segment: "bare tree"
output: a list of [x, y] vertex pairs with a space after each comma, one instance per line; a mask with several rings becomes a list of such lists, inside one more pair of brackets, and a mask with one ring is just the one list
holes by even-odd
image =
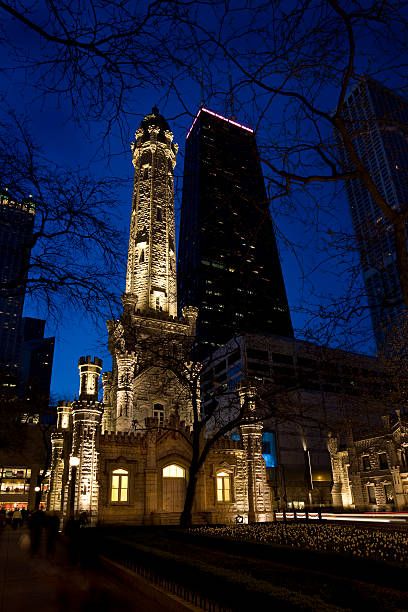
[[[315, 321], [325, 314], [321, 334], [328, 332], [328, 341], [333, 341], [336, 327], [356, 322], [365, 311], [360, 297], [367, 292], [358, 281], [355, 247], [339, 221], [338, 196], [335, 185], [359, 181], [367, 191], [385, 220], [375, 232], [393, 231], [402, 302], [408, 304], [408, 263], [405, 208], [396, 209], [362, 154], [359, 142], [377, 129], [384, 138], [392, 130], [405, 138], [406, 128], [389, 113], [377, 119], [356, 120], [347, 115], [347, 94], [363, 77], [385, 79], [403, 92], [406, 85], [407, 44], [406, 39], [407, 14], [405, 1], [390, 3], [379, 0], [371, 0], [363, 5], [356, 0], [340, 3], [335, 0], [302, 0], [289, 4], [283, 0], [271, 3], [260, 0], [225, 2], [156, 1], [149, 3], [100, 1], [83, 3], [79, 0], [72, 3], [46, 1], [34, 4], [0, 2], [0, 9], [4, 17], [1, 43], [12, 59], [6, 69], [25, 73], [27, 81], [43, 95], [61, 99], [69, 95], [72, 113], [89, 129], [89, 119], [98, 121], [104, 136], [117, 122], [128, 134], [126, 120], [133, 115], [134, 95], [141, 87], [159, 92], [162, 100], [175, 99], [182, 113], [189, 112], [189, 101], [183, 93], [194, 81], [201, 90], [202, 102], [224, 107], [229, 115], [236, 113], [254, 123], [263, 152], [263, 158], [275, 220], [285, 217], [305, 224], [305, 235], [319, 235], [319, 256], [303, 273], [309, 294], [315, 268], [328, 273], [327, 260], [335, 258], [339, 285], [347, 285], [344, 294], [331, 305], [330, 297], [318, 295], [310, 303]], [[17, 42], [15, 27], [32, 42], [29, 51]], [[301, 260], [298, 241], [286, 234], [287, 241]], [[338, 141], [346, 154], [337, 153]]]
[[62, 169], [46, 158], [40, 149], [33, 143], [28, 126], [16, 119], [9, 124], [0, 124], [0, 174], [3, 191], [0, 215], [3, 231], [2, 237], [7, 238], [7, 224], [11, 223], [7, 212], [9, 204], [25, 202], [35, 212], [33, 233], [25, 244], [10, 247], [16, 249], [15, 259], [19, 264], [13, 274], [8, 274], [0, 286], [2, 299], [23, 292], [38, 300], [56, 320], [62, 309], [68, 306], [86, 313], [96, 319], [109, 313], [116, 303], [117, 289], [116, 283], [117, 273], [123, 263], [123, 255], [121, 247], [122, 236], [116, 215], [116, 190], [120, 182], [112, 178], [95, 179], [91, 174], [77, 169]]
[[[192, 31], [210, 67], [204, 74], [210, 90], [233, 101], [238, 111], [251, 107], [251, 115], [257, 117], [257, 130], [264, 146], [263, 162], [267, 170], [270, 200], [277, 203], [276, 212], [286, 202], [287, 216], [302, 217], [323, 235], [325, 260], [332, 253], [335, 242], [339, 264], [350, 251], [345, 251], [344, 233], [336, 227], [336, 219], [340, 216], [333, 205], [325, 206], [324, 199], [331, 185], [359, 182], [368, 193], [384, 220], [380, 225], [373, 220], [367, 218], [365, 235], [356, 237], [360, 243], [371, 240], [378, 243], [379, 235], [392, 231], [401, 292], [400, 303], [408, 304], [407, 208], [401, 204], [399, 209], [382, 184], [380, 174], [371, 168], [362, 144], [377, 133], [384, 144], [392, 137], [399, 136], [401, 142], [406, 139], [407, 127], [401, 120], [398, 110], [383, 108], [372, 115], [366, 112], [354, 117], [348, 110], [347, 97], [352, 88], [367, 79], [385, 78], [401, 89], [407, 86], [403, 68], [407, 60], [406, 28], [408, 15], [404, 1], [391, 4], [374, 0], [363, 5], [352, 0], [345, 3], [329, 0], [301, 1], [289, 5], [285, 2], [268, 3], [254, 2], [233, 7], [219, 3], [216, 10], [217, 17], [211, 25], [199, 19], [185, 23]], [[229, 88], [224, 78], [215, 79], [214, 66], [222, 65], [232, 74]], [[342, 311], [337, 303], [332, 316], [350, 316], [350, 309]], [[384, 270], [386, 253], [382, 253], [376, 265]], [[319, 184], [328, 186], [326, 192], [318, 189]], [[342, 307], [351, 306], [342, 297]], [[406, 181], [406, 167], [400, 169]]]

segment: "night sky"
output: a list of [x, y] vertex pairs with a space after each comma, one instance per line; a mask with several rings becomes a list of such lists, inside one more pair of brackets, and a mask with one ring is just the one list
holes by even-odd
[[[187, 76], [178, 83], [178, 90], [183, 92], [182, 101], [175, 93], [168, 95], [146, 83], [144, 88], [132, 91], [126, 103], [132, 114], [127, 116], [127, 125], [120, 134], [118, 128], [114, 125], [101, 146], [101, 133], [105, 126], [94, 122], [87, 123], [88, 134], [72, 118], [69, 98], [58, 100], [41, 96], [23, 71], [4, 71], [0, 72], [3, 112], [13, 108], [15, 114], [29, 116], [33, 138], [40, 143], [46, 156], [65, 167], [89, 167], [96, 176], [116, 176], [126, 180], [119, 189], [120, 211], [119, 225], [123, 235], [122, 287], [124, 291], [126, 258], [130, 216], [133, 172], [131, 161], [130, 144], [142, 118], [156, 104], [168, 121], [180, 148], [175, 171], [177, 188], [176, 207], [181, 199], [184, 145], [187, 132], [200, 105], [203, 94], [199, 86]], [[310, 272], [321, 255], [315, 253], [319, 243], [319, 236], [305, 234], [305, 225], [296, 217], [291, 216], [275, 200], [271, 208], [278, 228], [277, 237], [280, 250], [283, 271], [294, 327], [298, 337], [302, 337], [306, 320], [305, 315], [297, 310], [310, 298], [313, 286], [323, 305], [328, 295], [341, 291], [336, 275], [340, 263], [326, 253], [324, 267], [305, 280], [298, 262], [302, 260]], [[52, 394], [55, 399], [72, 399], [77, 392], [79, 381], [77, 363], [79, 356], [91, 354], [102, 357], [105, 369], [110, 369], [110, 358], [106, 347], [107, 335], [105, 321], [101, 320], [97, 326], [82, 313], [68, 308], [58, 323], [52, 319], [47, 321], [46, 334], [56, 336], [52, 388]], [[37, 36], [7, 18], [4, 26], [30, 50], [37, 52], [40, 44]], [[237, 104], [232, 101], [236, 121], [256, 127], [257, 118], [254, 106], [241, 101]], [[337, 212], [332, 221], [337, 230], [341, 226], [349, 230], [351, 223], [344, 194], [339, 194], [336, 200]], [[225, 97], [204, 93], [205, 106], [223, 115], [229, 114], [231, 107], [226, 108]], [[26, 299], [25, 316], [45, 316], [43, 311], [39, 311], [31, 299]], [[257, 137], [261, 150], [271, 136], [260, 126]], [[13, 67], [13, 61], [2, 46], [0, 62], [3, 67]], [[332, 194], [327, 187], [317, 187], [313, 194], [323, 200]], [[366, 325], [367, 331], [364, 349], [369, 351], [373, 344], [372, 336]], [[295, 255], [286, 243], [286, 239], [299, 245]], [[330, 108], [330, 89], [327, 90], [327, 104]], [[280, 111], [277, 101], [275, 111]]]

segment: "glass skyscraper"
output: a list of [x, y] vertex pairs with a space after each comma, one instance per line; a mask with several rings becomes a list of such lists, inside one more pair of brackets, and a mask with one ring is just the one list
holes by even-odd
[[31, 240], [33, 231], [35, 212], [35, 205], [33, 200], [29, 198], [21, 202], [16, 201], [7, 190], [3, 190], [0, 195], [0, 380], [4, 380], [4, 377], [14, 379], [18, 378], [21, 361], [22, 339], [22, 316], [25, 294], [24, 269], [31, 252]]
[[[399, 211], [408, 205], [408, 103], [393, 91], [370, 79], [363, 79], [348, 96], [345, 105], [344, 118], [349, 121], [350, 131], [355, 134], [354, 143], [361, 160], [372, 176], [377, 187], [392, 209]], [[346, 189], [361, 262], [362, 270], [375, 337], [378, 348], [382, 346], [390, 326], [397, 325], [405, 307], [403, 303], [396, 263], [394, 232], [388, 220], [381, 212], [368, 191], [357, 178], [346, 182]], [[340, 154], [345, 167], [351, 167], [342, 143], [338, 140]]]
[[199, 307], [197, 334], [199, 356], [207, 355], [238, 333], [247, 331], [293, 337], [293, 331], [275, 236], [255, 137], [253, 130], [201, 107], [187, 136], [184, 171], [178, 266], [178, 291], [180, 308], [190, 305]]

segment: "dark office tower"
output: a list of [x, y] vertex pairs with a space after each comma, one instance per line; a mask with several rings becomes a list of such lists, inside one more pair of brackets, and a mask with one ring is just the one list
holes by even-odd
[[[355, 135], [354, 142], [360, 157], [373, 178], [379, 190], [393, 209], [400, 210], [408, 206], [408, 143], [407, 139], [408, 117], [408, 103], [393, 91], [370, 79], [364, 79], [350, 94], [346, 102], [344, 116], [349, 121], [350, 129]], [[357, 179], [346, 182], [346, 187], [361, 263], [375, 337], [378, 348], [382, 346], [388, 331], [393, 325], [398, 325], [398, 321], [405, 310], [403, 303], [396, 262], [394, 233], [389, 223], [373, 200], [367, 189]], [[345, 167], [352, 168], [340, 139], [339, 149]]]
[[0, 385], [5, 376], [12, 379], [18, 377], [21, 355], [21, 321], [23, 309], [25, 292], [24, 273], [22, 276], [22, 270], [30, 255], [30, 243], [33, 231], [35, 208], [34, 202], [29, 198], [21, 202], [16, 201], [4, 188], [0, 193]]
[[293, 331], [277, 247], [255, 138], [253, 130], [201, 107], [187, 136], [185, 157], [178, 269], [178, 291], [180, 307], [190, 305], [199, 307], [197, 334], [199, 353], [203, 357], [238, 333], [245, 332], [271, 333], [292, 337]]
[[44, 338], [45, 322], [44, 320], [27, 317], [24, 317], [22, 321], [22, 331], [23, 339], [20, 382], [20, 395], [27, 403], [27, 410], [31, 412], [30, 408], [41, 414], [47, 411], [49, 403], [50, 389], [53, 360], [55, 339], [54, 337]]

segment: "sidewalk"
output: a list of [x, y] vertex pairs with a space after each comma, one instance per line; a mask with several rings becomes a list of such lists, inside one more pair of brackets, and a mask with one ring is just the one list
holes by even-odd
[[47, 557], [43, 541], [38, 555], [31, 557], [29, 547], [29, 531], [25, 528], [14, 531], [8, 526], [0, 530], [0, 612], [25, 612], [29, 610], [45, 612], [111, 612], [127, 610], [144, 612], [149, 611], [156, 612], [157, 608], [147, 595], [142, 595], [135, 590], [102, 571], [88, 570], [83, 571], [79, 566], [73, 566], [69, 561], [65, 544], [58, 541], [55, 554]]

